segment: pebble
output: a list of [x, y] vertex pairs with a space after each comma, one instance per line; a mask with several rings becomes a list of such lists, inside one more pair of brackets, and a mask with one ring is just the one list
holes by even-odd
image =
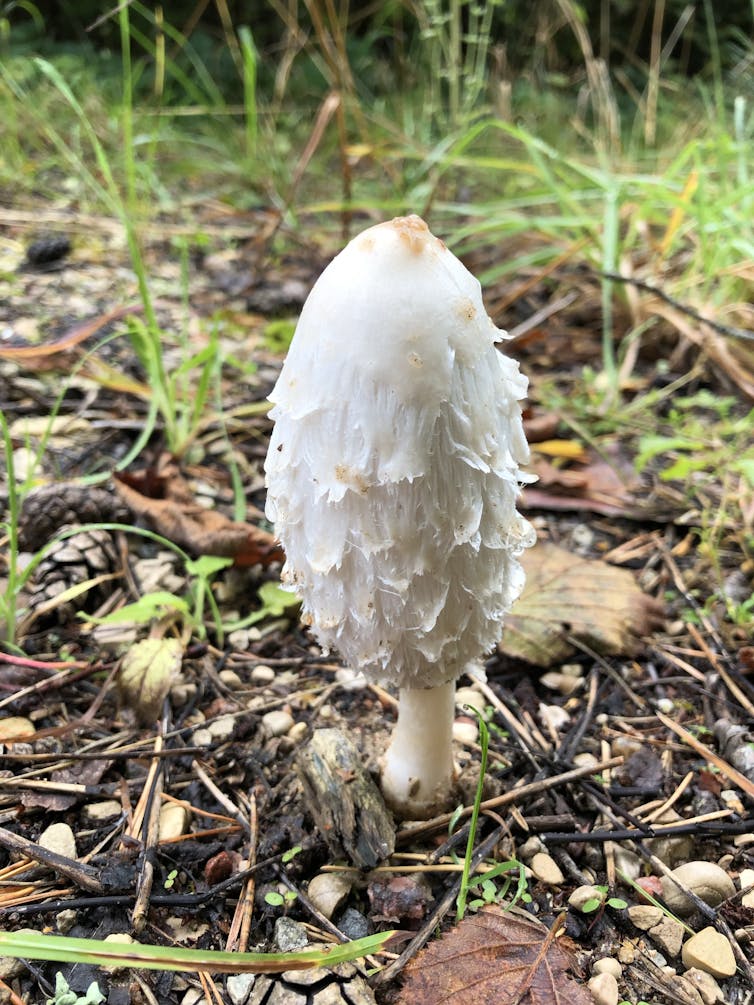
[[603, 973], [610, 973], [618, 980], [622, 975], [622, 968], [618, 960], [612, 957], [605, 957], [596, 960], [592, 967], [592, 974], [597, 975]]
[[557, 691], [562, 695], [566, 697], [571, 695], [572, 693], [583, 685], [583, 679], [572, 675], [559, 672], [551, 671], [544, 674], [540, 679], [541, 683], [551, 690]]
[[314, 905], [328, 920], [332, 918], [351, 891], [352, 884], [345, 874], [333, 873], [321, 873], [314, 876], [308, 886], [308, 898]]
[[464, 706], [468, 706], [472, 709], [476, 709], [480, 714], [484, 713], [486, 701], [483, 695], [477, 689], [470, 687], [457, 688], [455, 695], [455, 706], [462, 711]]
[[214, 739], [209, 729], [204, 726], [193, 731], [192, 736], [192, 745], [202, 747], [212, 747], [214, 744]]
[[544, 852], [545, 846], [540, 838], [535, 835], [526, 840], [518, 849], [518, 857], [523, 861], [527, 863], [539, 852]]
[[723, 978], [732, 976], [736, 970], [735, 958], [727, 938], [710, 925], [687, 940], [683, 946], [682, 955], [683, 965], [688, 968], [696, 968], [714, 976]]
[[453, 722], [452, 733], [453, 740], [461, 744], [473, 744], [478, 741], [479, 731], [477, 723], [469, 720], [460, 719]]
[[294, 743], [298, 743], [305, 739], [308, 733], [308, 727], [306, 723], [302, 721], [295, 723], [288, 732], [287, 737]]
[[338, 925], [341, 932], [350, 940], [355, 940], [366, 937], [370, 932], [369, 921], [362, 913], [354, 908], [348, 907], [343, 913], [339, 920]]
[[715, 1005], [719, 1002], [724, 1002], [724, 996], [722, 991], [714, 977], [708, 973], [693, 966], [685, 972], [683, 976], [685, 981], [693, 986], [699, 994], [704, 1004], [705, 1005]]
[[574, 756], [573, 760], [575, 765], [578, 767], [595, 767], [600, 763], [598, 758], [593, 754], [589, 752], [580, 752]]
[[122, 809], [121, 803], [116, 800], [106, 800], [92, 803], [83, 808], [83, 815], [88, 824], [98, 825], [106, 821], [120, 816]]
[[0, 720], [0, 744], [24, 737], [28, 737], [34, 734], [36, 730], [30, 719], [22, 716], [10, 716]]
[[338, 668], [334, 675], [334, 679], [337, 684], [346, 691], [353, 692], [364, 690], [367, 685], [367, 679], [363, 672], [354, 670], [348, 667]]
[[643, 931], [648, 931], [657, 925], [662, 921], [664, 914], [661, 908], [650, 905], [641, 904], [629, 907], [627, 912], [630, 920], [635, 927]]
[[[735, 894], [735, 886], [729, 874], [715, 863], [702, 861], [690, 861], [674, 869], [671, 875], [708, 905], [714, 907]], [[677, 888], [670, 877], [664, 875], [661, 881], [663, 899], [672, 912], [684, 916], [692, 914], [695, 908], [691, 900]]]
[[189, 819], [189, 812], [187, 807], [179, 803], [167, 802], [161, 806], [159, 816], [159, 840], [164, 841], [178, 838], [186, 832]]
[[614, 852], [616, 869], [620, 872], [624, 873], [629, 879], [636, 880], [640, 877], [642, 869], [642, 861], [636, 853], [629, 849], [622, 847], [616, 847]]
[[596, 1005], [617, 1005], [619, 998], [618, 984], [615, 975], [606, 972], [595, 975], [589, 980], [588, 985], [589, 990]]
[[583, 885], [576, 888], [568, 898], [568, 904], [575, 910], [582, 911], [585, 905], [591, 901], [597, 901], [601, 904], [604, 899], [604, 893], [596, 887], [591, 885]]
[[50, 825], [39, 836], [38, 843], [42, 848], [73, 860], [77, 858], [77, 852], [75, 836], [70, 826], [62, 821]]
[[255, 667], [251, 672], [251, 681], [256, 684], [261, 685], [271, 684], [275, 680], [276, 674], [274, 670], [269, 666], [260, 664]]
[[563, 708], [557, 705], [549, 705], [541, 702], [538, 709], [538, 714], [540, 719], [547, 728], [556, 731], [566, 726], [570, 720], [570, 714]]
[[703, 1000], [697, 989], [682, 976], [675, 974], [671, 974], [668, 979], [668, 990], [675, 995], [673, 1001], [681, 1001], [686, 1005], [704, 1005]]
[[665, 917], [648, 931], [649, 936], [665, 955], [671, 958], [676, 957], [681, 950], [685, 931], [680, 923], [671, 918]]
[[248, 629], [239, 628], [229, 633], [227, 637], [227, 642], [230, 649], [236, 652], [244, 652], [248, 651], [251, 640], [251, 636]]
[[746, 891], [741, 898], [741, 903], [743, 907], [752, 909], [754, 906], [754, 869], [748, 868], [741, 870], [739, 878], [740, 886], [742, 891]]
[[[647, 840], [647, 845], [654, 855], [671, 868], [678, 864], [687, 862], [693, 853], [694, 845], [693, 835], [681, 835], [676, 837], [661, 836]], [[657, 824], [671, 824], [683, 822], [681, 816], [671, 807], [658, 817], [653, 823]]]
[[181, 1005], [207, 1005], [207, 1001], [200, 989], [194, 988], [189, 988], [186, 992], [181, 1000]]
[[[129, 933], [123, 932], [118, 932], [107, 935], [104, 939], [104, 943], [114, 943], [130, 945], [138, 942]], [[122, 964], [112, 964], [108, 965], [102, 964], [102, 969], [109, 972], [115, 972], [131, 965], [125, 960]]]
[[282, 952], [293, 952], [304, 949], [308, 944], [308, 938], [305, 927], [293, 919], [284, 916], [279, 918], [275, 921], [274, 937], [277, 948]]
[[269, 736], [274, 737], [283, 736], [291, 729], [294, 724], [294, 720], [291, 714], [281, 709], [271, 711], [262, 716], [262, 726]]
[[553, 858], [548, 853], [540, 852], [533, 856], [530, 863], [530, 867], [535, 877], [546, 884], [553, 885], [559, 885], [563, 883], [565, 878], [560, 868]]
[[656, 706], [659, 711], [666, 715], [672, 715], [674, 708], [674, 702], [668, 698], [661, 698], [656, 702]]
[[171, 686], [170, 693], [171, 704], [177, 708], [182, 708], [190, 704], [196, 698], [198, 690], [197, 684], [191, 681], [179, 679]]
[[245, 1005], [250, 995], [255, 979], [256, 975], [249, 973], [243, 973], [229, 976], [226, 981], [226, 989], [232, 1005]]
[[624, 940], [618, 950], [617, 954], [617, 958], [621, 964], [626, 965], [633, 963], [636, 957], [636, 946], [629, 940]]
[[233, 669], [224, 669], [219, 672], [218, 677], [221, 682], [227, 687], [232, 690], [242, 690], [244, 686], [243, 682], [238, 674]]
[[60, 934], [64, 935], [71, 931], [78, 919], [78, 912], [73, 909], [66, 909], [58, 912], [55, 916], [55, 924], [56, 928]]
[[221, 743], [231, 739], [235, 730], [236, 720], [232, 715], [222, 715], [208, 722], [207, 727], [215, 742]]

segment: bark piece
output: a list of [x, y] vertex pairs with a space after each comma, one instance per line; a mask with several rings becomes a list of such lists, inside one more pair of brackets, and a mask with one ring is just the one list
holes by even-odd
[[395, 832], [393, 822], [377, 786], [362, 763], [360, 755], [353, 743], [338, 729], [315, 730], [310, 742], [299, 754], [297, 764], [308, 808], [321, 834], [334, 854], [340, 857], [344, 855], [359, 868], [373, 868], [394, 851]]

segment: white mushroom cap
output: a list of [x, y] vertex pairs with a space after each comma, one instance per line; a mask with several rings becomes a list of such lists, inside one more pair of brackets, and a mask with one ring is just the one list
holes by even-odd
[[503, 616], [523, 587], [523, 574], [516, 556], [535, 539], [532, 528], [514, 509], [521, 479], [517, 466], [529, 458], [518, 403], [528, 387], [516, 364], [494, 348], [502, 336], [485, 312], [479, 283], [417, 216], [410, 216], [372, 227], [354, 239], [325, 270], [306, 301], [283, 370], [271, 395], [275, 425], [266, 462], [268, 489], [267, 510], [287, 554], [284, 578], [300, 595], [315, 635], [325, 647], [337, 648], [346, 661], [376, 679], [409, 688], [436, 687], [457, 677], [469, 661], [492, 648], [500, 636]]

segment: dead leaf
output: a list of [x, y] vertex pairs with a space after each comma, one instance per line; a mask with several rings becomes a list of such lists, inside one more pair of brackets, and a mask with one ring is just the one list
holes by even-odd
[[585, 510], [606, 515], [636, 516], [641, 514], [642, 508], [638, 495], [639, 481], [635, 472], [617, 470], [615, 465], [585, 453], [587, 463], [571, 467], [559, 467], [535, 453], [533, 462], [530, 466], [538, 481], [523, 491], [523, 507], [562, 511]]
[[6, 346], [0, 347], [0, 358], [19, 359], [27, 362], [30, 366], [45, 357], [54, 356], [60, 353], [71, 349], [99, 331], [105, 326], [126, 316], [141, 313], [143, 309], [142, 305], [135, 304], [123, 307], [115, 308], [99, 316], [76, 325], [70, 329], [59, 339], [53, 342], [38, 345]]
[[180, 640], [172, 638], [147, 638], [138, 642], [128, 650], [123, 659], [118, 677], [118, 690], [124, 707], [133, 710], [140, 722], [149, 724], [159, 717], [163, 702], [176, 678], [181, 666], [183, 655], [183, 647]]
[[631, 572], [613, 567], [602, 561], [585, 559], [545, 541], [524, 554], [521, 559], [527, 578], [523, 593], [506, 619], [504, 634], [498, 649], [505, 655], [524, 660], [539, 667], [548, 667], [563, 661], [573, 653], [574, 648], [568, 640], [570, 635], [602, 653], [615, 654], [633, 651], [638, 639], [650, 633], [662, 621], [662, 605], [639, 589]]
[[145, 520], [154, 531], [184, 548], [193, 555], [210, 555], [233, 558], [235, 565], [245, 567], [260, 563], [267, 565], [274, 561], [283, 561], [283, 552], [273, 535], [247, 523], [232, 521], [222, 514], [197, 503], [189, 486], [174, 462], [163, 460], [157, 468], [114, 476], [117, 493], [135, 515]]
[[576, 967], [575, 956], [568, 941], [562, 939], [552, 940], [546, 927], [492, 906], [466, 918], [446, 935], [431, 943], [408, 964], [404, 986], [398, 1001], [400, 1005], [465, 1005], [472, 1001], [509, 1005], [593, 1005], [591, 994], [568, 973]]
[[[60, 783], [93, 786], [98, 784], [105, 773], [112, 764], [111, 760], [103, 759], [75, 763], [72, 767], [53, 771], [49, 779], [55, 785]], [[23, 790], [19, 796], [20, 801], [26, 809], [39, 808], [57, 812], [65, 811], [84, 798], [83, 794], [71, 794], [49, 790]]]

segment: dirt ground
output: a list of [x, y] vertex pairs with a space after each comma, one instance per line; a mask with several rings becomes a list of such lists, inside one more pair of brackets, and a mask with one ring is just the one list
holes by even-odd
[[[730, 620], [724, 597], [742, 603], [751, 593], [754, 496], [742, 480], [664, 480], [653, 463], [636, 474], [635, 426], [579, 429], [576, 400], [600, 357], [599, 280], [582, 267], [566, 267], [540, 284], [534, 273], [484, 291], [490, 314], [517, 335], [509, 348], [532, 381], [525, 419], [537, 481], [521, 500], [540, 542], [527, 559], [528, 586], [501, 643], [475, 678], [462, 678], [456, 728], [459, 814], [416, 825], [390, 821], [394, 850], [386, 858], [347, 795], [331, 797], [307, 754], [314, 734], [333, 729], [358, 752], [346, 785], [372, 781], [395, 716], [395, 696], [363, 680], [319, 648], [276, 587], [282, 558], [264, 518], [263, 462], [270, 426], [262, 404], [283, 361], [282, 336], [330, 254], [315, 233], [286, 233], [268, 213], [237, 219], [210, 205], [194, 232], [167, 222], [146, 235], [146, 260], [170, 374], [216, 337], [222, 407], [213, 392], [189, 429], [181, 457], [169, 454], [161, 422], [131, 459], [153, 395], [126, 332], [126, 310], [138, 297], [121, 235], [110, 220], [54, 213], [0, 218], [7, 292], [0, 304], [0, 404], [8, 423], [17, 483], [28, 477], [20, 522], [22, 563], [46, 550], [18, 601], [17, 647], [0, 647], [0, 930], [28, 929], [99, 939], [118, 934], [158, 945], [283, 952], [399, 928], [406, 938], [366, 961], [314, 976], [206, 976], [0, 960], [0, 1001], [39, 1003], [52, 997], [58, 970], [81, 997], [94, 979], [108, 1002], [352, 1003], [486, 1001], [532, 1003], [571, 1001], [742, 1004], [753, 1000], [754, 848], [754, 651], [747, 624]], [[624, 403], [685, 377], [685, 390], [733, 396], [744, 415], [743, 367], [668, 328], [638, 355], [622, 390]], [[454, 923], [482, 749], [475, 702], [489, 722], [489, 763], [473, 848], [480, 871], [511, 860], [524, 864], [472, 888], [466, 921]], [[188, 600], [184, 610], [158, 603], [141, 622], [91, 622], [158, 590]], [[130, 526], [152, 531], [189, 554], [227, 557], [205, 580], [157, 538], [128, 532]], [[517, 919], [527, 929], [526, 983], [511, 983]], [[686, 900], [667, 874], [688, 862], [713, 866], [713, 875], [680, 874], [696, 896]], [[722, 525], [714, 555], [704, 545], [710, 512]], [[694, 955], [691, 939], [709, 928], [720, 941]], [[0, 539], [0, 589], [7, 580], [9, 535]], [[603, 957], [615, 962], [616, 986], [592, 968]], [[9, 507], [9, 471], [1, 471], [0, 498]], [[666, 421], [663, 402], [641, 421]], [[575, 410], [563, 415], [553, 403], [571, 398]], [[208, 591], [227, 630], [220, 638]]]

